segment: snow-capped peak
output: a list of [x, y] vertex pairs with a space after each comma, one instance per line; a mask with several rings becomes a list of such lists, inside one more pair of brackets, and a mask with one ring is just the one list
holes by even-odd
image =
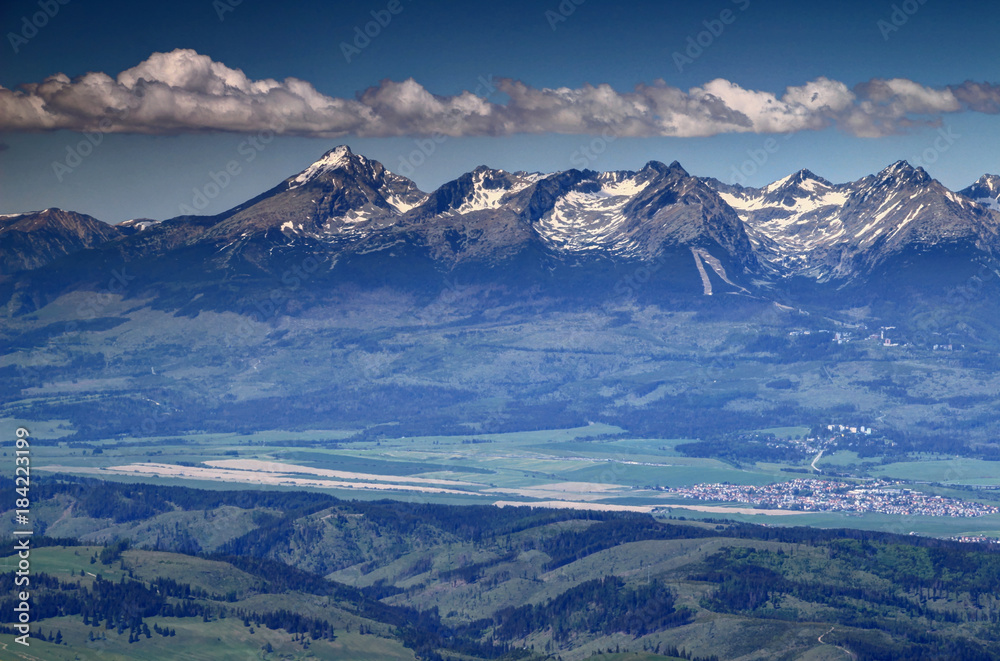
[[961, 194], [983, 206], [987, 207], [995, 211], [1000, 211], [1000, 176], [992, 174], [984, 174], [972, 185], [960, 191]]
[[133, 228], [138, 231], [141, 231], [158, 224], [162, 222], [161, 220], [157, 220], [145, 218], [140, 218], [136, 219], [130, 219], [117, 224], [121, 227], [128, 227]]
[[915, 167], [904, 160], [899, 160], [878, 173], [877, 178], [879, 180], [893, 179], [898, 180], [915, 178], [922, 180], [931, 178], [922, 167]]
[[434, 213], [461, 214], [501, 208], [513, 196], [529, 187], [547, 175], [520, 171], [511, 172], [482, 165], [456, 179], [443, 185], [430, 196], [429, 210]]
[[992, 192], [1000, 193], [1000, 175], [990, 174], [983, 174], [976, 183], [987, 188]]
[[499, 207], [504, 196], [511, 192], [511, 188], [503, 178], [503, 170], [492, 170], [485, 166], [479, 166], [472, 173], [471, 188], [463, 203], [456, 211], [460, 213], [486, 209], [494, 209]]
[[657, 167], [648, 166], [638, 173], [629, 171], [614, 171], [593, 173], [560, 195], [550, 210], [539, 219], [536, 229], [546, 243], [560, 250], [577, 253], [606, 249], [621, 254], [629, 253], [637, 245], [624, 230], [630, 220], [625, 213], [626, 206], [656, 180], [655, 174], [662, 171], [662, 163]]
[[795, 174], [790, 174], [765, 186], [761, 190], [761, 192], [767, 194], [775, 192], [793, 181]]
[[975, 182], [974, 186], [978, 188], [981, 193], [986, 193], [993, 197], [1000, 195], [1000, 175], [990, 174], [984, 174]]
[[347, 145], [340, 145], [324, 154], [321, 158], [297, 175], [289, 184], [289, 188], [295, 188], [305, 184], [322, 175], [349, 165], [353, 158], [365, 163], [364, 157], [353, 153]]
[[797, 193], [800, 191], [806, 194], [821, 193], [831, 188], [833, 184], [806, 169], [802, 169], [773, 182], [759, 189], [761, 195], [770, 196], [780, 192], [782, 194], [793, 191]]

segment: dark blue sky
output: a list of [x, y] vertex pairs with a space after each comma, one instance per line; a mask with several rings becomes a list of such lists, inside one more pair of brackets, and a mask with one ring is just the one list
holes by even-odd
[[[606, 83], [622, 94], [658, 80], [685, 91], [721, 77], [745, 89], [782, 95], [787, 88], [825, 77], [851, 88], [872, 79], [904, 78], [929, 87], [1000, 81], [1000, 40], [996, 36], [1000, 8], [996, 3], [880, 2], [799, 3], [775, 0], [616, 3], [600, 0], [562, 3], [576, 9], [554, 28], [546, 12], [559, 12], [560, 2], [440, 3], [400, 0], [402, 9], [350, 63], [340, 46], [389, 2], [295, 2], [279, 6], [257, 0], [244, 0], [220, 19], [213, 1], [158, 3], [114, 2], [90, 3], [72, 0], [14, 52], [9, 34], [22, 32], [23, 19], [40, 11], [38, 1], [8, 0], [0, 10], [0, 85], [11, 90], [61, 72], [71, 77], [99, 71], [114, 77], [157, 53], [185, 47], [243, 73], [252, 80], [297, 78], [309, 82], [321, 95], [348, 99], [386, 79], [401, 81], [411, 77], [432, 94], [448, 96], [475, 90], [481, 78], [508, 77], [538, 89]], [[593, 169], [634, 169], [651, 159], [680, 161], [690, 172], [732, 181], [741, 168], [750, 185], [761, 185], [805, 166], [835, 182], [857, 178], [899, 159], [920, 160], [931, 174], [955, 189], [967, 185], [984, 172], [1000, 172], [998, 115], [974, 112], [949, 112], [933, 117], [948, 134], [924, 125], [883, 137], [858, 137], [841, 129], [799, 130], [783, 134], [723, 132], [705, 137], [623, 137], [602, 141], [585, 132], [456, 136], [437, 143], [410, 175], [426, 191], [481, 163], [504, 168], [548, 171], [571, 168], [582, 147], [599, 146], [589, 164]], [[398, 171], [421, 144], [417, 135], [389, 137], [277, 137], [248, 161], [240, 150], [248, 136], [235, 132], [180, 131], [177, 135], [107, 134], [79, 165], [59, 178], [51, 163], [65, 160], [82, 135], [68, 130], [46, 132], [17, 130], [0, 133], [0, 214], [56, 206], [83, 211], [113, 223], [133, 217], [171, 217], [213, 173], [238, 158], [241, 171], [205, 211], [216, 212], [243, 201], [308, 165], [330, 147], [342, 142]], [[733, 18], [699, 55], [679, 69], [673, 57], [725, 12]], [[898, 29], [885, 33], [896, 6]], [[487, 100], [503, 104], [507, 97], [498, 91]]]

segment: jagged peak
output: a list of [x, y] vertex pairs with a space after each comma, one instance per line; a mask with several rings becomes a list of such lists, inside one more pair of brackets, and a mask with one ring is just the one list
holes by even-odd
[[326, 173], [347, 168], [353, 164], [366, 164], [370, 161], [363, 156], [353, 153], [348, 145], [340, 145], [324, 153], [322, 157], [313, 163], [297, 175], [291, 178], [289, 182], [289, 188], [295, 188], [305, 184]]
[[828, 185], [832, 185], [831, 182], [807, 169], [803, 168], [796, 172], [793, 180], [799, 183], [806, 181], [816, 181]]
[[801, 188], [809, 192], [815, 192], [815, 184], [819, 184], [823, 188], [830, 188], [834, 185], [827, 180], [818, 176], [808, 169], [801, 169], [765, 186], [760, 190], [764, 193], [772, 193], [784, 189]]
[[1000, 175], [990, 174], [988, 173], [981, 176], [971, 185], [957, 192], [961, 195], [978, 203], [996, 211], [1000, 211]]
[[883, 169], [879, 174], [892, 175], [896, 176], [907, 175], [918, 172], [924, 172], [921, 167], [915, 167], [905, 160], [897, 160], [897, 161]]
[[920, 166], [915, 167], [905, 160], [898, 160], [878, 173], [875, 177], [875, 182], [886, 182], [891, 181], [898, 182], [903, 181], [917, 183], [925, 183], [931, 180], [930, 175]]
[[317, 161], [312, 165], [324, 165], [331, 168], [335, 168], [344, 166], [356, 159], [362, 161], [366, 160], [363, 156], [354, 154], [348, 145], [340, 145], [328, 151]]
[[675, 171], [685, 176], [690, 176], [684, 167], [677, 160], [673, 160], [669, 166], [670, 171]]
[[974, 184], [987, 189], [993, 192], [1000, 192], [1000, 175], [987, 173], [982, 175]]
[[483, 164], [478, 166], [471, 171], [471, 174], [476, 174], [493, 173], [502, 174], [506, 172], [501, 169], [496, 169]]
[[650, 160], [645, 165], [640, 172], [654, 171], [663, 174], [675, 173], [685, 177], [690, 176], [689, 174], [678, 161], [674, 161], [667, 165], [660, 161], [656, 160]]

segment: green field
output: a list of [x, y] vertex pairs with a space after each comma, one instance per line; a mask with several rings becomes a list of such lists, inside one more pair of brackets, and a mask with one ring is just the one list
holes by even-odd
[[943, 459], [932, 458], [922, 461], [895, 463], [873, 468], [871, 472], [888, 478], [938, 482], [946, 484], [957, 484], [981, 486], [991, 486], [1000, 485], [1000, 463], [960, 457], [942, 458]]
[[[345, 430], [275, 431], [250, 434], [191, 434], [171, 437], [121, 438], [91, 442], [90, 450], [53, 439], [33, 446], [32, 462], [40, 481], [49, 469], [118, 481], [184, 485], [215, 489], [282, 489], [290, 487], [256, 480], [233, 481], [200, 473], [185, 477], [108, 472], [107, 468], [149, 463], [207, 468], [202, 462], [245, 460], [294, 464], [319, 473], [310, 483], [291, 487], [322, 491], [344, 498], [370, 499], [393, 498], [408, 502], [485, 503], [500, 501], [562, 500], [627, 506], [663, 506], [665, 494], [658, 489], [693, 486], [702, 483], [764, 485], [800, 477], [823, 477], [809, 469], [809, 458], [793, 464], [766, 462], [738, 465], [714, 459], [684, 456], [675, 449], [690, 439], [646, 439], [625, 435], [619, 427], [595, 423], [584, 427], [499, 434], [440, 435], [344, 441], [353, 433]], [[860, 476], [905, 480], [917, 488], [956, 498], [1000, 499], [1000, 491], [969, 492], [961, 487], [1000, 486], [1000, 463], [923, 454], [918, 460], [884, 464], [876, 458], [860, 459], [856, 453], [844, 450], [822, 456], [817, 466], [825, 472], [849, 470]], [[883, 515], [805, 514], [767, 519], [777, 525], [843, 526], [946, 536], [1000, 528], [992, 519], [951, 519], [932, 517], [892, 517]], [[414, 490], [361, 488], [367, 483], [414, 484], [413, 480], [444, 480], [450, 494]], [[756, 430], [782, 437], [794, 437], [809, 431], [805, 426]], [[58, 421], [42, 424], [19, 421], [57, 436], [63, 432]], [[323, 477], [323, 471], [364, 475], [347, 480], [353, 488], [338, 483], [344, 479]], [[675, 509], [673, 516], [719, 518], [718, 514]], [[225, 520], [204, 529], [203, 535], [225, 534]], [[762, 515], [734, 515], [724, 517], [759, 522]], [[53, 510], [42, 515], [49, 522], [59, 514]], [[590, 492], [575, 483], [595, 484]]]

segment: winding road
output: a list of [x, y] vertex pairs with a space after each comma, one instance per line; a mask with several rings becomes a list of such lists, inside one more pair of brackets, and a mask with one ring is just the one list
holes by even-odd
[[817, 639], [820, 644], [827, 645], [832, 645], [846, 654], [852, 659], [857, 659], [856, 655], [845, 648], [835, 644], [826, 643], [822, 640], [825, 635], [828, 635], [834, 631], [836, 627], [831, 627], [831, 629], [823, 634], [819, 635]]
[[815, 471], [819, 473], [823, 472], [822, 470], [817, 468], [816, 463], [822, 456], [824, 451], [820, 450], [819, 452], [813, 460], [811, 464], [811, 468]]

